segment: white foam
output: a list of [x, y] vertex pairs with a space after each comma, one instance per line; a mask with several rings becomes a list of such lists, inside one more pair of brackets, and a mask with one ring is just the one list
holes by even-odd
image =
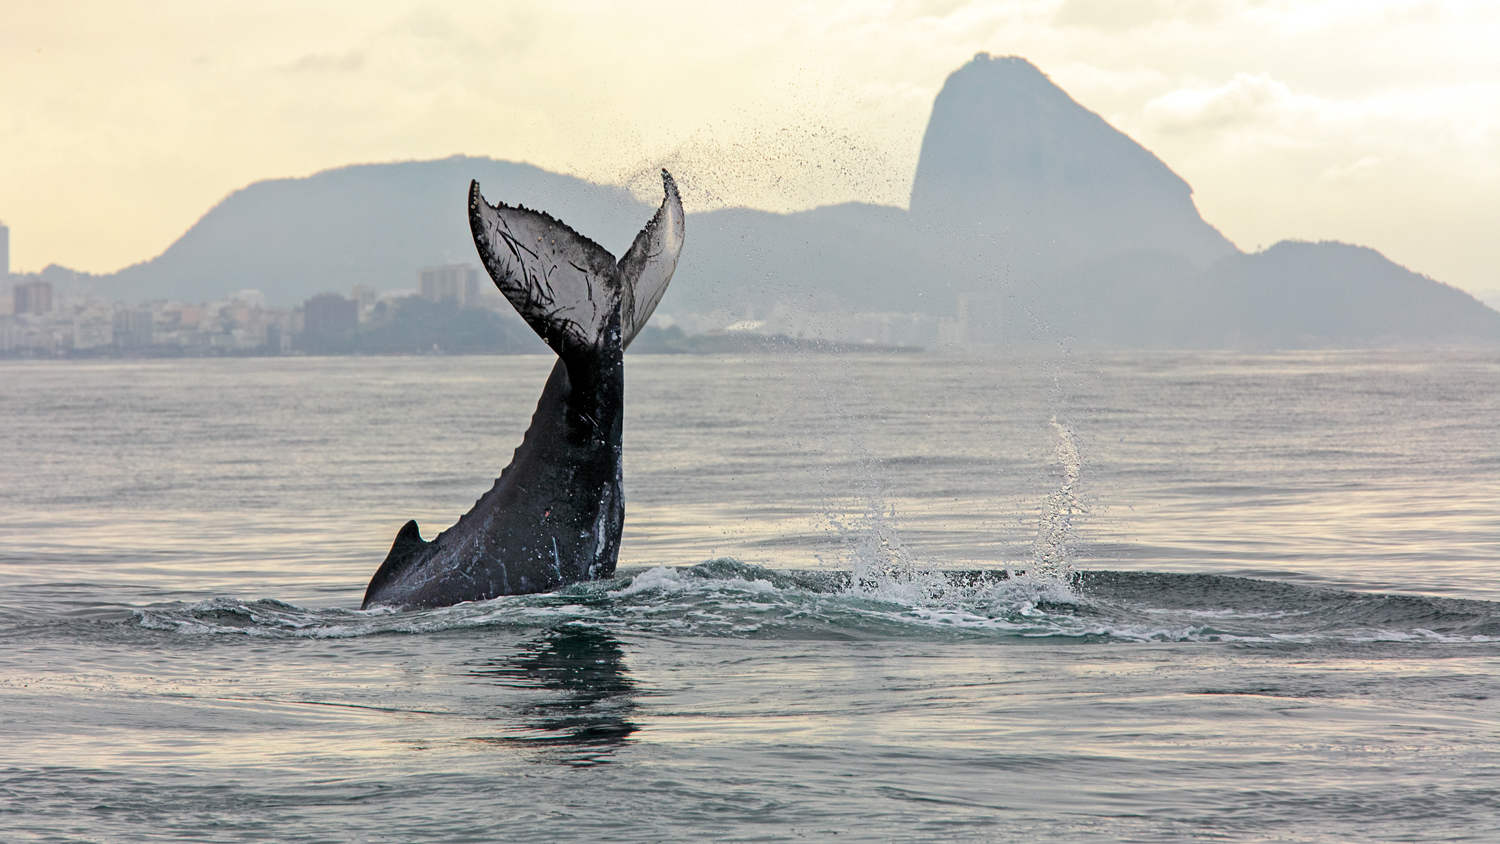
[[609, 592], [612, 597], [622, 597], [649, 590], [673, 592], [685, 590], [688, 586], [679, 571], [663, 566], [658, 566], [633, 577], [630, 583], [621, 589]]

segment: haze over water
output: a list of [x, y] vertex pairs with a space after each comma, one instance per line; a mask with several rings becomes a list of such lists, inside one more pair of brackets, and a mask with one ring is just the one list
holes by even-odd
[[[954, 358], [935, 355], [627, 358], [626, 532], [616, 581], [419, 613], [356, 612], [364, 586], [403, 520], [417, 517], [429, 538], [469, 508], [517, 446], [551, 360], [516, 357], [0, 362], [9, 458], [0, 469], [0, 692], [7, 740], [0, 751], [1, 838], [22, 841], [150, 841], [835, 840], [1489, 840], [1500, 833], [1496, 670], [1500, 657], [1500, 450], [1492, 431], [1500, 401], [1500, 357], [1492, 353], [1123, 354], [1087, 359]], [[1009, 569], [1027, 575], [946, 577], [942, 572]]]

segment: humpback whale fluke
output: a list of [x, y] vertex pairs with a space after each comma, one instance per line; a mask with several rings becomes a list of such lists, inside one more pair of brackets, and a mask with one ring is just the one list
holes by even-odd
[[416, 521], [406, 522], [367, 589], [362, 606], [435, 607], [508, 595], [548, 591], [570, 583], [613, 575], [624, 517], [621, 452], [623, 409], [623, 351], [648, 320], [665, 291], [678, 260], [684, 238], [684, 216], [678, 191], [670, 174], [663, 170], [664, 202], [618, 263], [608, 251], [544, 212], [485, 202], [475, 181], [469, 192], [469, 219], [476, 247], [491, 278], [517, 311], [558, 356], [522, 442], [496, 482], [456, 524], [429, 542], [422, 539]]

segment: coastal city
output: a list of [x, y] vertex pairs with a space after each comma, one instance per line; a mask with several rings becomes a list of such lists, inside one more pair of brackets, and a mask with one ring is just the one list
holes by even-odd
[[314, 295], [295, 307], [271, 307], [258, 289], [239, 290], [211, 303], [158, 300], [134, 303], [111, 301], [76, 285], [56, 285], [42, 274], [4, 274], [9, 289], [0, 298], [0, 354], [23, 357], [62, 357], [270, 355], [342, 352], [361, 325], [401, 323], [397, 312], [414, 310], [412, 299], [450, 314], [465, 310], [478, 310], [498, 321], [519, 323], [500, 294], [478, 284], [479, 269], [466, 264], [426, 268], [419, 275], [417, 290], [378, 293], [373, 287], [354, 285], [347, 296], [333, 291]]
[[[457, 263], [425, 268], [416, 273], [413, 289], [379, 291], [372, 285], [352, 285], [347, 292], [321, 292], [292, 307], [272, 306], [258, 289], [242, 289], [205, 303], [163, 299], [132, 302], [103, 294], [89, 276], [54, 266], [37, 273], [9, 273], [9, 230], [0, 224], [0, 357], [38, 358], [262, 356], [324, 354], [540, 353], [546, 350], [477, 265]], [[748, 303], [707, 313], [657, 313], [635, 349], [644, 352], [738, 352], [792, 348], [917, 351], [927, 348], [982, 349], [995, 347], [999, 339], [999, 298], [959, 295], [955, 317], [945, 318], [918, 313], [857, 312], [830, 297], [811, 308]]]

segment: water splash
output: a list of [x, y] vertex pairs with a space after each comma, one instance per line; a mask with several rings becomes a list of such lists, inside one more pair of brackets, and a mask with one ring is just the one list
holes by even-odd
[[[1029, 561], [986, 578], [944, 569], [938, 561], [920, 559], [903, 544], [898, 530], [895, 506], [887, 504], [875, 462], [862, 454], [865, 472], [859, 490], [863, 508], [851, 514], [828, 513], [828, 523], [840, 538], [839, 567], [851, 572], [845, 593], [857, 597], [902, 605], [922, 611], [970, 613], [984, 617], [1030, 616], [1049, 606], [1087, 603], [1076, 591], [1072, 552], [1075, 516], [1087, 512], [1079, 496], [1083, 459], [1073, 428], [1053, 416], [1049, 421], [1057, 436], [1053, 463], [1060, 476], [1056, 489], [1044, 498]], [[850, 435], [860, 445], [856, 431]]]
[[850, 591], [870, 597], [920, 604], [935, 588], [940, 588], [941, 573], [930, 565], [918, 560], [902, 542], [896, 527], [896, 514], [894, 506], [888, 507], [875, 495], [867, 493], [863, 510], [851, 517], [831, 519], [833, 526], [840, 531], [843, 546], [844, 566], [851, 572]]
[[864, 512], [846, 522], [833, 521], [841, 531], [846, 554], [846, 564], [852, 574], [849, 590], [859, 595], [914, 606], [964, 610], [991, 614], [1018, 611], [1024, 614], [1044, 604], [1075, 604], [1082, 600], [1073, 586], [1076, 580], [1072, 550], [1075, 517], [1087, 511], [1079, 496], [1084, 461], [1073, 429], [1053, 415], [1049, 422], [1057, 437], [1053, 460], [1060, 476], [1057, 489], [1045, 496], [1029, 563], [1005, 579], [980, 582], [955, 578], [932, 562], [919, 560], [904, 547], [897, 532], [895, 507], [888, 508], [868, 489]]
[[[890, 497], [882, 468], [860, 427], [858, 415], [846, 408], [838, 391], [821, 380], [816, 371], [809, 371], [813, 391], [821, 397], [837, 430], [847, 442], [855, 472], [849, 480], [855, 491], [855, 508], [836, 506], [831, 492], [835, 484], [826, 469], [823, 479], [826, 498], [825, 520], [840, 541], [834, 562], [836, 567], [850, 571], [850, 593], [878, 599], [920, 604], [943, 591], [946, 580], [935, 567], [916, 558], [903, 543], [897, 530], [895, 505], [887, 503]], [[853, 384], [852, 374], [845, 370], [843, 382]]]
[[854, 597], [904, 606], [920, 613], [957, 614], [973, 618], [1031, 617], [1044, 615], [1049, 607], [1086, 603], [1075, 590], [1067, 548], [1069, 521], [1078, 504], [1071, 496], [1078, 477], [1077, 451], [1069, 437], [1066, 441], [1074, 461], [1060, 491], [1049, 496], [1036, 545], [1048, 548], [1048, 557], [1039, 556], [1023, 571], [956, 571], [943, 568], [935, 561], [920, 559], [902, 544], [896, 525], [896, 512], [871, 499], [864, 512], [846, 521], [833, 521], [842, 533], [845, 556], [843, 562], [850, 575], [843, 592]]
[[1037, 576], [1063, 580], [1070, 579], [1073, 573], [1072, 543], [1074, 516], [1086, 512], [1078, 496], [1078, 488], [1082, 473], [1082, 459], [1074, 432], [1054, 415], [1049, 421], [1058, 438], [1055, 450], [1055, 464], [1061, 471], [1061, 480], [1057, 489], [1046, 497], [1039, 523], [1033, 550], [1032, 566], [1029, 572]]

